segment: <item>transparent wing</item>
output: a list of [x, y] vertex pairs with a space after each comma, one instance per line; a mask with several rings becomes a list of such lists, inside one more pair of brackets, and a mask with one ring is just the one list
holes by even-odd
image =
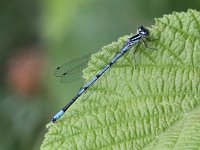
[[[64, 64], [56, 69], [54, 74], [55, 74], [56, 77], [60, 77], [60, 81], [63, 83], [70, 83], [78, 80], [81, 79], [82, 74], [82, 70], [87, 67], [87, 64], [90, 58], [92, 53], [91, 53], [89, 54], [88, 54], [78, 58], [76, 58]], [[107, 57], [110, 56], [113, 52], [113, 55], [116, 55], [119, 51], [119, 49], [118, 48], [114, 48], [114, 50], [117, 49], [116, 51], [110, 51], [111, 54], [103, 56], [102, 59], [105, 58], [105, 65], [101, 66], [103, 67], [112, 59]], [[93, 78], [93, 77], [94, 76], [90, 77]], [[94, 75], [96, 75], [95, 73]]]
[[56, 69], [54, 74], [56, 77], [60, 77], [60, 81], [63, 83], [71, 83], [71, 82], [79, 80], [82, 74], [82, 70], [86, 67], [91, 55], [92, 54], [88, 54], [83, 56], [82, 57], [76, 58], [64, 64]]

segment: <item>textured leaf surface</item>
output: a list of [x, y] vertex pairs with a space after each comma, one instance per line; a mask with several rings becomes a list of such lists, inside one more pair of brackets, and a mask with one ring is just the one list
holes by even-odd
[[[52, 125], [45, 137], [45, 139], [41, 147], [42, 150], [57, 149], [55, 150], [72, 149], [160, 149], [199, 149], [200, 145], [200, 63], [200, 12], [190, 10], [186, 13], [175, 13], [156, 20], [156, 25], [149, 28], [150, 32], [149, 39], [158, 39], [147, 43], [148, 46], [158, 49], [153, 51], [147, 48], [142, 44], [139, 48], [136, 57], [136, 69], [134, 69], [133, 49], [117, 62], [100, 80], [95, 86], [87, 91], [92, 94], [83, 102], [80, 98], [65, 114], [57, 123]], [[122, 46], [129, 36], [126, 36], [119, 39], [120, 40], [105, 47], [99, 52], [93, 55], [87, 67], [84, 71], [84, 76], [87, 80], [99, 70]]]

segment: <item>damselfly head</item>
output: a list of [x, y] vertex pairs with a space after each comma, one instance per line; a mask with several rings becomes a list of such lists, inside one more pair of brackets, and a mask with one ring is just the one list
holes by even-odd
[[149, 33], [148, 29], [142, 26], [140, 26], [140, 28], [139, 26], [137, 31], [139, 35], [143, 36], [147, 36]]

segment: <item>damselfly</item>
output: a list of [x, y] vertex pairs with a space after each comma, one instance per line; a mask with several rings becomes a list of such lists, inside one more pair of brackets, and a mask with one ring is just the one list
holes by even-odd
[[[148, 29], [142, 26], [139, 26], [137, 30], [137, 34], [133, 35], [132, 37], [128, 38], [127, 42], [125, 43], [121, 51], [118, 52], [110, 62], [106, 65], [105, 66], [98, 74], [94, 76], [92, 80], [85, 85], [87, 86], [85, 86], [79, 90], [78, 94], [73, 97], [67, 104], [67, 105], [62, 108], [52, 119], [52, 122], [55, 123], [66, 111], [81, 95], [87, 91], [87, 89], [91, 87], [109, 68], [121, 57], [133, 46], [140, 43], [140, 41], [143, 41], [146, 47], [147, 47], [146, 43], [145, 43], [144, 39], [147, 39], [148, 41], [147, 35], [148, 37], [149, 33]], [[70, 68], [68, 72], [65, 72], [63, 69], [63, 73], [61, 70], [61, 74], [57, 74], [63, 76], [63, 80], [65, 80], [64, 76], [68, 73], [73, 73], [74, 70], [70, 70]], [[133, 52], [135, 53], [137, 49], [136, 47], [136, 50]], [[74, 69], [76, 70], [80, 69], [78, 68]], [[76, 61], [72, 61], [75, 63], [76, 63]], [[56, 68], [59, 69], [61, 68]], [[150, 49], [152, 49], [151, 47]], [[67, 66], [66, 64], [65, 66]], [[84, 60], [84, 57], [83, 58]], [[81, 70], [81, 67], [80, 68]], [[62, 81], [62, 78], [61, 79]]]

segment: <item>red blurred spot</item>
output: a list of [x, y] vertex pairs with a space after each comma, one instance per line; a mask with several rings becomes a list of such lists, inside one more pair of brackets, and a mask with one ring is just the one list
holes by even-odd
[[41, 86], [43, 74], [44, 64], [45, 63], [44, 59], [45, 59], [43, 54], [37, 49], [33, 48], [24, 49], [19, 52], [9, 60], [8, 67], [8, 75], [7, 77], [9, 85], [17, 92], [22, 95], [32, 95], [38, 92]]

